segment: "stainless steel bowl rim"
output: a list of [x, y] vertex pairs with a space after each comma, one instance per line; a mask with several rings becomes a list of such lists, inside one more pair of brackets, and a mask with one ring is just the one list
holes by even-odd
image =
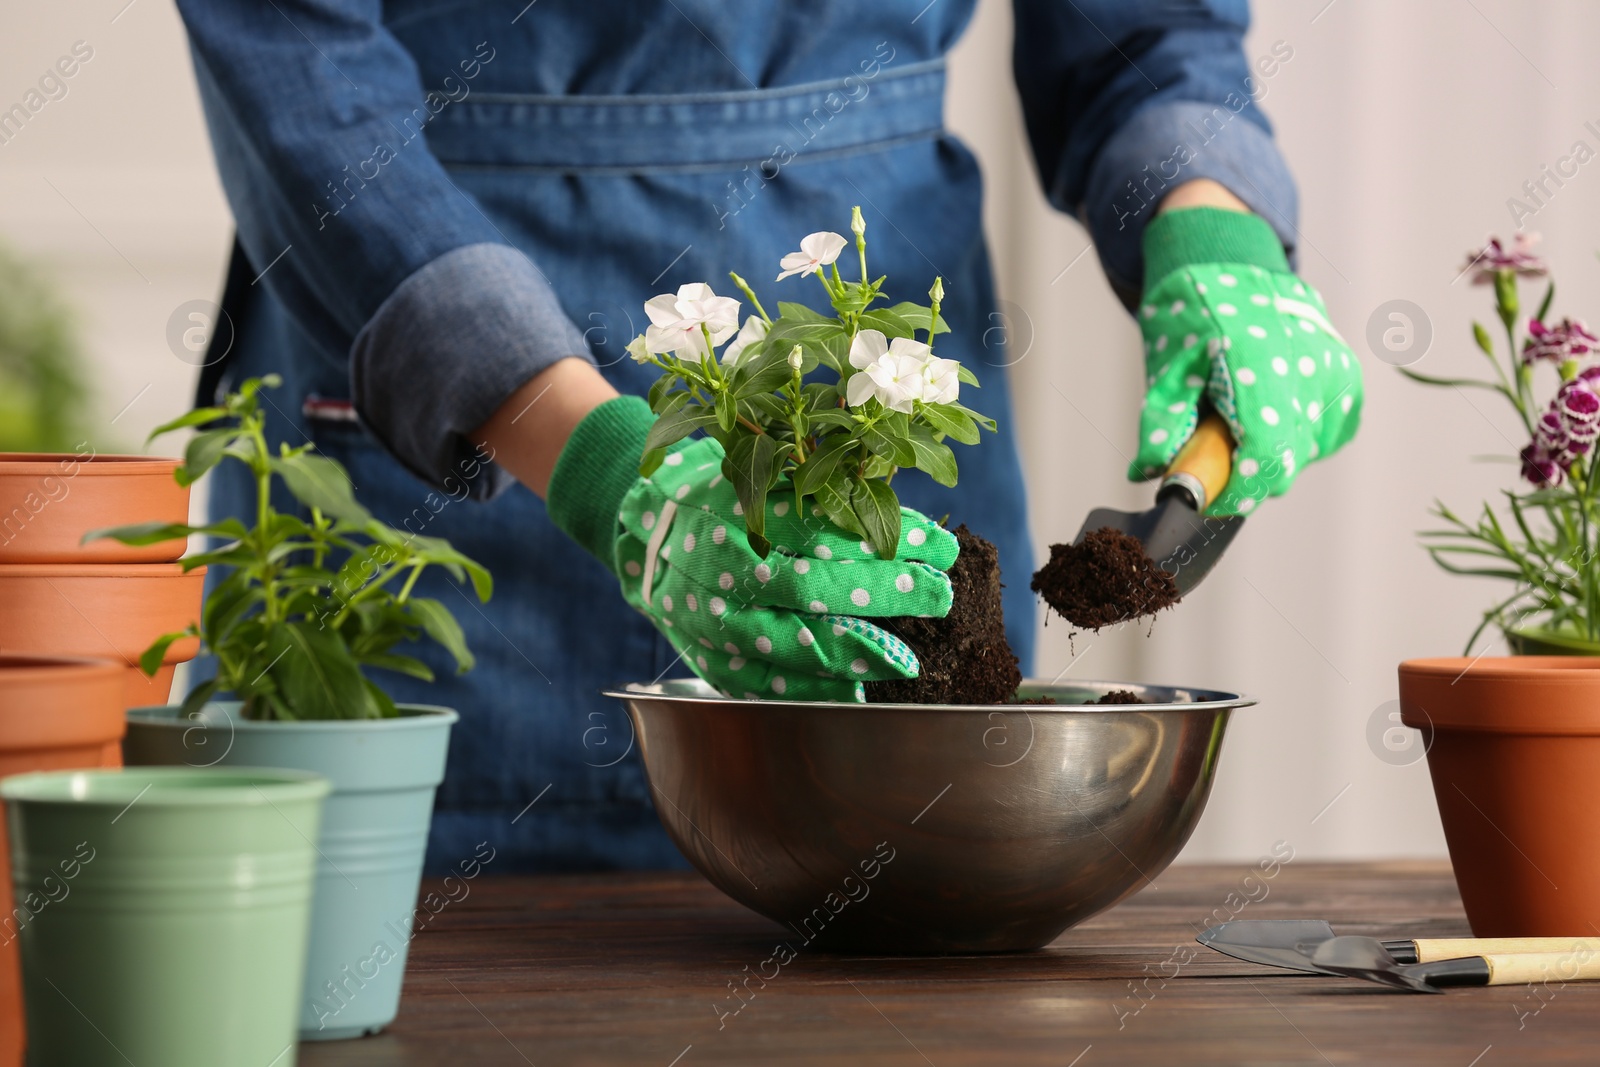
[[602, 695], [624, 701], [642, 697], [669, 700], [675, 704], [727, 706], [757, 708], [780, 705], [818, 711], [961, 712], [988, 714], [999, 712], [1021, 712], [1031, 714], [1092, 714], [1141, 712], [1208, 711], [1256, 706], [1257, 699], [1249, 695], [1196, 687], [1110, 681], [1083, 680], [1066, 683], [1025, 680], [1018, 692], [1048, 696], [1064, 693], [1127, 691], [1143, 697], [1158, 691], [1164, 694], [1184, 694], [1192, 699], [1154, 701], [1138, 704], [1021, 704], [955, 705], [900, 703], [856, 703], [767, 699], [752, 700], [723, 696], [701, 679], [674, 679], [663, 682], [626, 684], [623, 688], [602, 690]]

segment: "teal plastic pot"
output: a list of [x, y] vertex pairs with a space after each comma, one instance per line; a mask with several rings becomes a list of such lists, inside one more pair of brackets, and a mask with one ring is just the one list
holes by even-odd
[[450, 728], [459, 716], [448, 708], [403, 705], [394, 719], [291, 722], [260, 722], [239, 718], [236, 704], [215, 703], [188, 720], [176, 706], [130, 709], [123, 752], [126, 765], [199, 765], [284, 767], [321, 774], [332, 782], [317, 843], [318, 861], [299, 1029], [301, 1040], [333, 1040], [375, 1033], [391, 1023], [397, 1014], [436, 788], [443, 778]]
[[260, 769], [143, 768], [27, 773], [0, 782], [7, 815], [16, 901], [28, 914], [18, 933], [21, 952], [29, 1064], [35, 1067], [94, 1067], [129, 1063], [170, 1067], [293, 1067], [320, 817], [330, 783], [315, 774]]

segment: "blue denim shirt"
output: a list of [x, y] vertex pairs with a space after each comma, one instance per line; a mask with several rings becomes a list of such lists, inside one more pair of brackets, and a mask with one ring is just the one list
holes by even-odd
[[[946, 490], [910, 472], [895, 482], [910, 506], [969, 523], [1000, 546], [1010, 635], [1029, 669], [1035, 617], [1025, 578], [1033, 563], [1005, 376], [1006, 355], [980, 223], [981, 178], [970, 152], [942, 129], [944, 57], [971, 17], [972, 0], [823, 0], [733, 4], [711, 0], [606, 0], [439, 4], [436, 0], [180, 0], [215, 154], [239, 233], [226, 306], [238, 339], [205, 388], [271, 369], [287, 379], [274, 398], [273, 433], [288, 441], [311, 439], [350, 468], [362, 499], [390, 523], [449, 538], [491, 567], [500, 589], [483, 609], [440, 587], [481, 656], [479, 671], [425, 688], [407, 678], [384, 682], [401, 699], [453, 704], [461, 711], [430, 853], [437, 864], [488, 835], [514, 861], [544, 868], [652, 864], [673, 858], [653, 819], [625, 720], [596, 691], [675, 669], [664, 642], [624, 605], [607, 573], [557, 533], [539, 503], [466, 439], [517, 387], [559, 358], [582, 356], [624, 391], [645, 392], [650, 378], [622, 349], [643, 326], [641, 302], [690, 280], [717, 283], [731, 267], [752, 279], [762, 299], [822, 303], [804, 282], [766, 282], [805, 232], [842, 228], [860, 203], [872, 234], [874, 265], [915, 298], [941, 273], [954, 334], [945, 349], [976, 369], [985, 387], [970, 402], [1000, 420], [1003, 433], [961, 454], [961, 485]], [[1295, 190], [1251, 94], [1253, 72], [1240, 46], [1249, 18], [1244, 0], [1016, 0], [1015, 72], [1039, 175], [1052, 203], [1087, 226], [1112, 285], [1129, 302], [1141, 287], [1140, 235], [1164, 190], [1195, 177], [1218, 179], [1293, 242]], [[250, 496], [223, 473], [212, 490], [213, 511], [250, 511]], [[512, 820], [548, 784], [540, 806]]]

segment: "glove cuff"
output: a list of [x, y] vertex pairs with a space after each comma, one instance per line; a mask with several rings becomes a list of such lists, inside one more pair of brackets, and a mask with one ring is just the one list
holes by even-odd
[[1219, 262], [1251, 264], [1270, 271], [1286, 272], [1290, 269], [1283, 247], [1271, 226], [1259, 216], [1221, 208], [1195, 207], [1164, 211], [1148, 225], [1143, 236], [1143, 253], [1145, 265], [1145, 291], [1149, 292], [1172, 271], [1198, 263]]
[[638, 466], [649, 430], [657, 418], [644, 399], [636, 396], [619, 396], [593, 409], [573, 430], [554, 467], [546, 495], [548, 513], [555, 524], [615, 573], [615, 545], [619, 510], [627, 493], [639, 477]]

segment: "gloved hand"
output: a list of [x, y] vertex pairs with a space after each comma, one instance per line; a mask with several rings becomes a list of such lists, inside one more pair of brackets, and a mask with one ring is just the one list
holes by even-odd
[[627, 601], [650, 618], [696, 673], [728, 695], [750, 699], [864, 701], [864, 681], [916, 677], [920, 666], [909, 646], [867, 618], [947, 614], [953, 597], [946, 572], [959, 554], [955, 537], [922, 514], [903, 508], [901, 542], [893, 561], [880, 560], [866, 544], [817, 515], [796, 516], [793, 493], [776, 490], [768, 495], [766, 535], [775, 547], [765, 560], [748, 547], [741, 509], [733, 488], [721, 475], [722, 446], [713, 439], [696, 440], [673, 452], [649, 479], [637, 475], [645, 437], [655, 417], [640, 397], [620, 397], [597, 408], [573, 432], [554, 470], [547, 495], [552, 520], [617, 574]]
[[1128, 471], [1131, 481], [1159, 477], [1195, 429], [1204, 399], [1228, 422], [1237, 446], [1232, 475], [1224, 492], [1206, 508], [1210, 515], [1248, 514], [1264, 497], [1286, 493], [1303, 466], [1332, 454], [1356, 434], [1363, 401], [1362, 375], [1355, 355], [1327, 319], [1320, 295], [1291, 272], [1278, 237], [1263, 219], [1239, 212], [1203, 207], [1166, 211], [1148, 225], [1143, 240], [1146, 286], [1137, 317], [1146, 343], [1147, 393], [1140, 426], [1140, 447]]

